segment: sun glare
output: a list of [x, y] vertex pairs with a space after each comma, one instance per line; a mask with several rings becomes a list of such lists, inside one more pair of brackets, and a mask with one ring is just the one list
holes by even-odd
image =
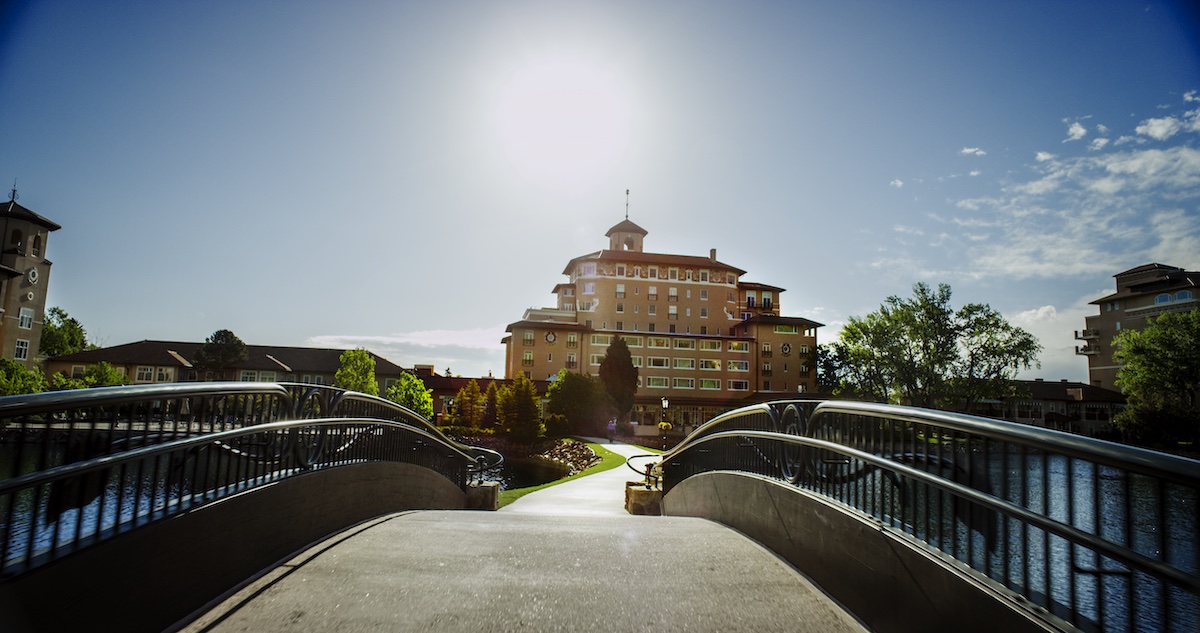
[[559, 60], [533, 63], [518, 68], [502, 80], [496, 100], [494, 128], [500, 156], [507, 166], [520, 171], [521, 175], [542, 185], [570, 189], [584, 188], [611, 172], [623, 159], [632, 138], [632, 109], [627, 91], [612, 73], [601, 66], [578, 61]]

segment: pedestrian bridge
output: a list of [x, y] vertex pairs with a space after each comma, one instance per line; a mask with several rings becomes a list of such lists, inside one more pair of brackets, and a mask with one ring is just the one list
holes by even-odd
[[1200, 624], [1199, 462], [1033, 427], [942, 412], [864, 403], [783, 401], [745, 407], [713, 419], [656, 461], [665, 517], [630, 516], [619, 510], [627, 472], [612, 471], [552, 487], [496, 512], [461, 512], [480, 505], [478, 484], [500, 455], [451, 441], [414, 413], [379, 398], [312, 385], [205, 383], [60, 392], [0, 399], [0, 613], [4, 630], [327, 630], [492, 629], [961, 631], [1195, 631]]

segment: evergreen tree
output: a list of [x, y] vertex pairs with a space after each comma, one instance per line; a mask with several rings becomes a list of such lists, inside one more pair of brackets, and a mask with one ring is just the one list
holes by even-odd
[[496, 381], [492, 380], [489, 384], [484, 397], [485, 405], [483, 416], [481, 422], [484, 427], [494, 427], [498, 425], [497, 401], [498, 395], [498, 389]]
[[619, 420], [626, 421], [632, 408], [637, 388], [638, 369], [633, 366], [631, 354], [625, 341], [620, 336], [616, 336], [607, 348], [605, 356], [600, 365], [599, 376], [616, 410], [616, 414]]
[[456, 397], [458, 408], [458, 419], [456, 423], [474, 428], [478, 428], [481, 424], [484, 414], [486, 403], [476, 381], [473, 379], [458, 391]]
[[540, 407], [536, 388], [530, 379], [519, 373], [510, 384], [500, 389], [497, 394], [497, 411], [499, 423], [506, 434], [515, 441], [523, 443], [531, 443], [544, 434], [544, 427], [540, 417]]
[[336, 372], [334, 380], [334, 386], [375, 396], [379, 394], [378, 382], [375, 371], [376, 365], [374, 357], [366, 350], [362, 348], [357, 348], [353, 350], [346, 350], [340, 355], [341, 366]]

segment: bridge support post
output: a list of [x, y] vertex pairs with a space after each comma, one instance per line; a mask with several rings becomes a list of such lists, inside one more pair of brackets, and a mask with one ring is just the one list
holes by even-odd
[[662, 490], [659, 486], [648, 487], [646, 482], [626, 482], [625, 497], [625, 508], [630, 514], [639, 515], [662, 515]]
[[495, 511], [499, 509], [499, 483], [492, 481], [485, 481], [469, 485], [466, 491], [466, 509], [475, 510]]

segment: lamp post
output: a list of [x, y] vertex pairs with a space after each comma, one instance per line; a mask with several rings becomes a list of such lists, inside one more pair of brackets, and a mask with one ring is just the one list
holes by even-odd
[[661, 398], [662, 412], [661, 422], [659, 426], [662, 443], [662, 448], [665, 453], [666, 450], [666, 434], [668, 422], [668, 416], [669, 400], [665, 396]]

